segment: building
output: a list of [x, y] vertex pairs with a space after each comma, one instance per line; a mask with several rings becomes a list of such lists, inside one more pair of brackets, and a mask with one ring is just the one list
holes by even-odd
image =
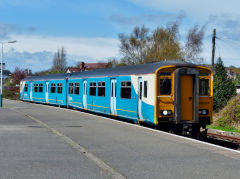
[[67, 68], [66, 73], [70, 73], [77, 72], [86, 71], [98, 69], [102, 69], [107, 68], [109, 67], [109, 63], [87, 63], [81, 62], [79, 67], [69, 67]]

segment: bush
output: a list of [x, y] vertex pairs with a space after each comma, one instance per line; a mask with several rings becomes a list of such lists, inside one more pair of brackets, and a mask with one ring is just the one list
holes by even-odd
[[10, 91], [5, 89], [4, 91], [3, 89], [3, 98], [11, 99], [18, 100], [19, 98], [19, 93], [18, 92]]
[[231, 99], [224, 108], [214, 115], [214, 120], [212, 125], [216, 127], [226, 128], [230, 128], [240, 130], [240, 94]]

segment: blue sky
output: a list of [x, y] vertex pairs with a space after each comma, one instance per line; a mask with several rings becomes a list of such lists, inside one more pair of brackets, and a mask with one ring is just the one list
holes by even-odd
[[202, 55], [206, 63], [210, 63], [211, 55], [211, 36], [213, 28], [217, 28], [217, 36], [218, 34], [216, 57], [221, 56], [226, 65], [231, 65], [240, 66], [239, 55], [240, 41], [240, 17], [239, 8], [240, 3], [236, 0], [221, 1], [213, 0], [203, 0], [199, 1], [185, 0], [102, 0], [0, 0], [0, 41], [17, 40], [17, 44], [4, 44], [4, 61], [6, 62], [7, 68], [13, 71], [16, 66], [23, 68], [29, 68], [34, 71], [46, 70], [51, 67], [53, 53], [63, 45], [66, 49], [67, 53], [68, 65], [73, 65], [78, 61], [93, 62], [102, 61], [106, 61], [110, 58], [120, 58], [118, 35], [120, 33], [130, 33], [135, 25], [142, 26], [143, 24], [152, 30], [158, 26], [164, 26], [169, 22], [173, 21], [180, 15], [184, 15], [180, 28], [180, 41], [184, 43], [186, 31], [190, 28], [197, 24], [201, 26], [207, 23], [207, 25], [204, 42], [204, 50]]

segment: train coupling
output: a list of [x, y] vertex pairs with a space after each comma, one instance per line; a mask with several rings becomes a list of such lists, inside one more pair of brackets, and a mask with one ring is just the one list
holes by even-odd
[[193, 129], [192, 124], [183, 124], [182, 131], [182, 135], [185, 136], [191, 136], [192, 134]]

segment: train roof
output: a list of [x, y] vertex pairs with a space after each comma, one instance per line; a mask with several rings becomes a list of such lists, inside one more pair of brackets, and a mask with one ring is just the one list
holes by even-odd
[[59, 80], [67, 78], [71, 79], [80, 78], [86, 78], [101, 77], [105, 77], [112, 76], [110, 77], [119, 76], [135, 75], [146, 74], [150, 74], [155, 73], [156, 70], [161, 67], [165, 66], [174, 65], [179, 67], [184, 66], [195, 66], [194, 64], [181, 61], [162, 61], [160, 62], [156, 62], [143, 64], [139, 64], [135, 65], [118, 67], [113, 68], [109, 68], [80, 72], [76, 72], [68, 74], [45, 75], [43, 76], [34, 76], [23, 79], [23, 81], [28, 81], [49, 80]]
[[102, 69], [90, 71], [78, 72], [72, 73], [69, 78], [69, 79], [80, 78], [86, 78], [101, 77], [112, 76], [110, 77], [119, 76], [137, 75], [144, 74], [150, 74], [155, 73], [156, 70], [161, 67], [166, 66], [172, 65], [181, 66], [196, 66], [193, 64], [180, 61], [163, 61], [161, 62], [156, 62], [152, 63], [140, 64], [128, 66], [126, 66], [111, 68]]
[[34, 76], [28, 77], [23, 79], [22, 81], [34, 81], [49, 80], [62, 80], [68, 77], [70, 74], [52, 74], [48, 75]]

